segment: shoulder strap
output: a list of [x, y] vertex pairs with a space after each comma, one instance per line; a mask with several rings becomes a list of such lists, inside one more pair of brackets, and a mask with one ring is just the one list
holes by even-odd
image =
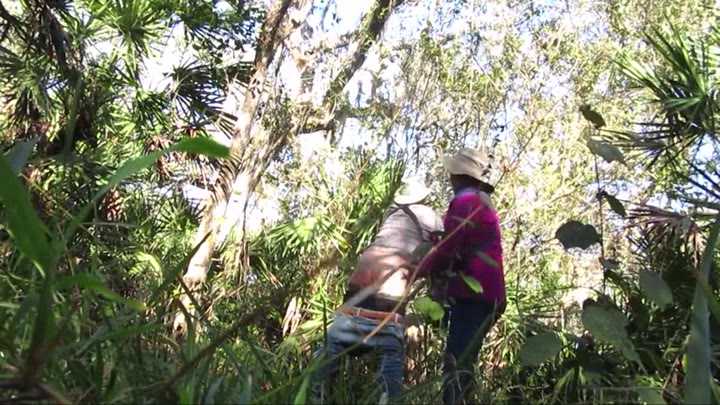
[[401, 209], [399, 206], [390, 206], [383, 214], [383, 222], [392, 215], [396, 212]]
[[399, 208], [403, 210], [411, 219], [415, 225], [418, 231], [422, 241], [428, 240], [428, 238], [426, 238], [427, 231], [421, 225], [419, 220], [416, 215], [412, 212], [407, 205], [399, 205]]

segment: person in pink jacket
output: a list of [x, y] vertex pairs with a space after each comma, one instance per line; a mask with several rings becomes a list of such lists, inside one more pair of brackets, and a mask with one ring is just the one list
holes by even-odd
[[447, 306], [444, 322], [449, 328], [446, 349], [444, 368], [446, 383], [442, 401], [447, 404], [460, 403], [466, 398], [473, 370], [485, 335], [503, 312], [506, 304], [505, 283], [504, 279], [501, 234], [498, 216], [490, 198], [495, 188], [488, 183], [490, 167], [488, 154], [475, 149], [465, 148], [454, 156], [444, 158], [444, 167], [449, 171], [454, 197], [449, 204], [444, 220], [445, 236], [422, 261], [418, 269], [418, 277], [431, 277], [434, 298], [445, 302]]

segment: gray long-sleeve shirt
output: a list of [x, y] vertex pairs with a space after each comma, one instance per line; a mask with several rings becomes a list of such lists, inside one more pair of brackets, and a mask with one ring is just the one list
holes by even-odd
[[[417, 217], [418, 224], [399, 206], [393, 205], [385, 212], [383, 222], [371, 247], [379, 247], [395, 249], [401, 254], [405, 256], [410, 256], [415, 249], [424, 241], [429, 241], [429, 235], [431, 233], [443, 230], [443, 220], [433, 209], [425, 205], [417, 204], [404, 206]], [[421, 229], [417, 228], [419, 223]]]

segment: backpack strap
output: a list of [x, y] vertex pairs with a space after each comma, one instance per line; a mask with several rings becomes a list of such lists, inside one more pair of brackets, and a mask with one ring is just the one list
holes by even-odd
[[426, 241], [430, 240], [429, 236], [429, 232], [423, 228], [419, 220], [416, 215], [411, 211], [407, 205], [399, 205], [399, 209], [404, 210], [402, 211], [408, 215], [415, 225], [419, 233], [421, 240]]

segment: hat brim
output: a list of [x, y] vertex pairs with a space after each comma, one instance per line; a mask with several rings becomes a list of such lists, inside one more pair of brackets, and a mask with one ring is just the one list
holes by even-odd
[[489, 182], [489, 180], [486, 175], [484, 175], [476, 170], [473, 170], [460, 162], [453, 156], [447, 156], [447, 155], [442, 158], [442, 163], [446, 170], [452, 175], [465, 175], [470, 177], [489, 186], [493, 190], [490, 192], [494, 191], [494, 187]]
[[417, 203], [425, 199], [430, 193], [430, 189], [425, 188], [425, 189], [418, 190], [407, 194], [396, 195], [394, 199], [394, 203], [401, 205], [407, 205]]

